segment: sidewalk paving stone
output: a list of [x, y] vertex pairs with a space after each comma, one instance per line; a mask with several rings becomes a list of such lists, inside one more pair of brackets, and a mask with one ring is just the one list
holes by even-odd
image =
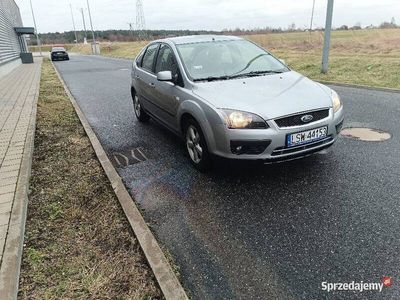
[[32, 157], [34, 132], [35, 130], [36, 108], [39, 90], [41, 63], [41, 58], [35, 58], [35, 64], [24, 64], [18, 67], [9, 74], [0, 79], [0, 299], [17, 299], [19, 279], [19, 274], [23, 245], [27, 203], [27, 192], [29, 188], [30, 164]]

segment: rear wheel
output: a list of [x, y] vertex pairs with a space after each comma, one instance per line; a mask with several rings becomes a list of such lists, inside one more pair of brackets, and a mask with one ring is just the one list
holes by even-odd
[[133, 96], [133, 102], [135, 114], [137, 118], [140, 122], [147, 122], [150, 118], [150, 117], [143, 109], [140, 103], [140, 101], [138, 95], [135, 93]]
[[200, 127], [196, 121], [192, 119], [188, 119], [185, 125], [185, 136], [186, 146], [189, 156], [191, 162], [194, 167], [200, 171], [204, 171], [208, 170], [211, 166], [211, 159], [208, 150], [204, 135]]

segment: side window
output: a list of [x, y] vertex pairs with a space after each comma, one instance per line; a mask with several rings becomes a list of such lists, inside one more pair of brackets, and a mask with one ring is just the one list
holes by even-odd
[[139, 67], [142, 67], [142, 62], [145, 51], [144, 51], [137, 57], [136, 61], [136, 65]]
[[172, 50], [169, 46], [165, 45], [162, 45], [159, 52], [157, 59], [155, 70], [155, 74], [156, 73], [163, 71], [171, 71], [173, 76], [178, 75], [179, 75], [179, 71], [174, 54]]
[[142, 68], [147, 70], [151, 72], [153, 71], [153, 67], [154, 61], [157, 51], [159, 44], [155, 44], [148, 46], [148, 48], [147, 48], [142, 61]]

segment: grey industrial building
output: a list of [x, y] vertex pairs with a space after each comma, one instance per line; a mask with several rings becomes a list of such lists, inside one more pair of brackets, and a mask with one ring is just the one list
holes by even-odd
[[31, 54], [27, 54], [27, 45], [25, 37], [25, 34], [33, 34], [34, 28], [23, 27], [22, 21], [19, 8], [13, 0], [0, 0], [0, 77], [5, 75], [22, 63], [27, 63], [31, 62]]

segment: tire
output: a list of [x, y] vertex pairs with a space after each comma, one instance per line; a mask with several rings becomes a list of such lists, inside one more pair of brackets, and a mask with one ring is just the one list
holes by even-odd
[[132, 93], [134, 110], [136, 118], [141, 122], [145, 122], [149, 121], [150, 117], [144, 110], [140, 103], [140, 101], [138, 96], [136, 93]]
[[185, 122], [184, 131], [184, 137], [187, 151], [191, 164], [197, 169], [202, 172], [208, 171], [211, 167], [211, 158], [204, 135], [198, 123], [193, 119], [189, 119]]

